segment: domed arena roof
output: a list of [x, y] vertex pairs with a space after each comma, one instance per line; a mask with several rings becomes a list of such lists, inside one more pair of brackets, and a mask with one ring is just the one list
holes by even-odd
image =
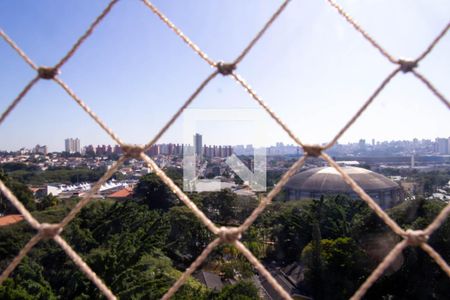
[[[320, 167], [307, 170], [299, 173], [290, 178], [290, 179], [284, 188], [299, 190], [306, 192], [341, 193], [352, 193], [353, 191], [345, 182], [340, 174], [332, 167]], [[368, 193], [378, 191], [390, 190], [399, 188], [399, 186], [394, 182], [382, 175], [366, 169], [348, 166], [341, 167], [358, 185]]]

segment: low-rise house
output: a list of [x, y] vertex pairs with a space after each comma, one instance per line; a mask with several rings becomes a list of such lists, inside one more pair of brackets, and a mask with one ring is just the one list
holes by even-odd
[[220, 276], [216, 274], [202, 270], [193, 275], [195, 276], [194, 277], [209, 288], [214, 290], [219, 291], [223, 288], [223, 283]]
[[129, 187], [125, 187], [125, 188], [118, 190], [107, 196], [108, 198], [119, 199], [127, 199], [132, 197], [133, 193], [133, 189]]
[[23, 220], [24, 219], [22, 215], [18, 214], [10, 214], [12, 215], [8, 215], [0, 217], [0, 227], [11, 225], [19, 222]]

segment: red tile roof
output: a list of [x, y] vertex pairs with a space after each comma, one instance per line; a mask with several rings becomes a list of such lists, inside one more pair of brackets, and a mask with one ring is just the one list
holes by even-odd
[[23, 220], [24, 219], [22, 215], [18, 214], [14, 214], [16, 215], [8, 215], [1, 217], [0, 218], [0, 227], [3, 226], [5, 226], [17, 223]]
[[113, 193], [108, 196], [110, 198], [127, 198], [131, 196], [133, 192], [133, 189], [128, 187], [125, 188], [120, 190], [119, 190]]
[[30, 190], [34, 193], [35, 193], [41, 189], [42, 188], [34, 187], [29, 187]]

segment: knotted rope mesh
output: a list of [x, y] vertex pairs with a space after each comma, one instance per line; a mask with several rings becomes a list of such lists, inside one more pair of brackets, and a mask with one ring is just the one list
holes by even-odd
[[[418, 65], [433, 49], [449, 30], [450, 23], [440, 32], [423, 53], [413, 60], [398, 59], [391, 55], [354, 20], [345, 10], [332, 0], [327, 0], [330, 5], [374, 47], [396, 67], [387, 76], [354, 115], [330, 142], [324, 146], [304, 144], [236, 71], [237, 67], [277, 18], [286, 8], [290, 1], [286, 0], [281, 5], [236, 59], [228, 63], [214, 60], [210, 58], [148, 0], [142, 0], [144, 5], [148, 8], [207, 63], [215, 69], [200, 85], [161, 129], [150, 142], [143, 146], [129, 145], [123, 142], [69, 87], [58, 75], [61, 68], [76, 52], [86, 39], [90, 37], [95, 29], [114, 7], [118, 0], [112, 0], [61, 60], [52, 67], [38, 66], [23, 52], [15, 42], [0, 29], [0, 35], [37, 74], [23, 89], [0, 116], [0, 126], [35, 84], [41, 80], [53, 80], [116, 142], [124, 149], [124, 153], [77, 204], [61, 222], [56, 224], [39, 223], [8, 188], [0, 180], [0, 190], [37, 232], [20, 251], [0, 276], [0, 285], [5, 280], [33, 247], [43, 239], [53, 239], [66, 253], [75, 264], [99, 289], [109, 299], [116, 299], [115, 295], [62, 237], [61, 232], [92, 199], [102, 186], [119, 168], [127, 158], [138, 158], [143, 160], [153, 171], [216, 237], [203, 251], [161, 299], [170, 299], [188, 278], [205, 260], [216, 247], [223, 243], [231, 244], [236, 247], [284, 299], [292, 299], [263, 265], [240, 240], [241, 236], [272, 201], [286, 183], [303, 165], [308, 157], [319, 157], [323, 159], [340, 174], [345, 181], [367, 204], [390, 229], [403, 238], [389, 253], [354, 294], [351, 299], [361, 299], [367, 291], [406, 247], [420, 247], [437, 263], [450, 278], [450, 267], [445, 261], [427, 242], [430, 235], [443, 224], [450, 213], [450, 203], [441, 211], [432, 223], [422, 230], [404, 230], [391, 218], [378, 205], [325, 151], [335, 145], [338, 140], [366, 110], [379, 94], [399, 72], [411, 73], [428, 87], [431, 92], [449, 109], [450, 103], [434, 86], [427, 78], [417, 71]], [[304, 151], [304, 155], [291, 166], [272, 190], [262, 199], [257, 207], [239, 227], [217, 227], [164, 172], [145, 152], [158, 140], [192, 102], [209, 82], [219, 74], [230, 77], [247, 91], [250, 96], [269, 114]]]

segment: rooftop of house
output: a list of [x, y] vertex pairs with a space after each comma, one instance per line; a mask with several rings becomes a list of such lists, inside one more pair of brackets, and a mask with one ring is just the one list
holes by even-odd
[[13, 215], [8, 215], [0, 217], [0, 227], [5, 226], [6, 226], [17, 223], [23, 220], [24, 219], [22, 215], [18, 214], [11, 214]]
[[133, 192], [133, 189], [129, 187], [125, 187], [125, 188], [119, 190], [113, 193], [108, 196], [110, 198], [127, 198], [131, 196]]
[[202, 283], [206, 285], [208, 288], [217, 290], [221, 290], [223, 286], [222, 282], [221, 277], [216, 274], [202, 270], [193, 276], [196, 278]]

